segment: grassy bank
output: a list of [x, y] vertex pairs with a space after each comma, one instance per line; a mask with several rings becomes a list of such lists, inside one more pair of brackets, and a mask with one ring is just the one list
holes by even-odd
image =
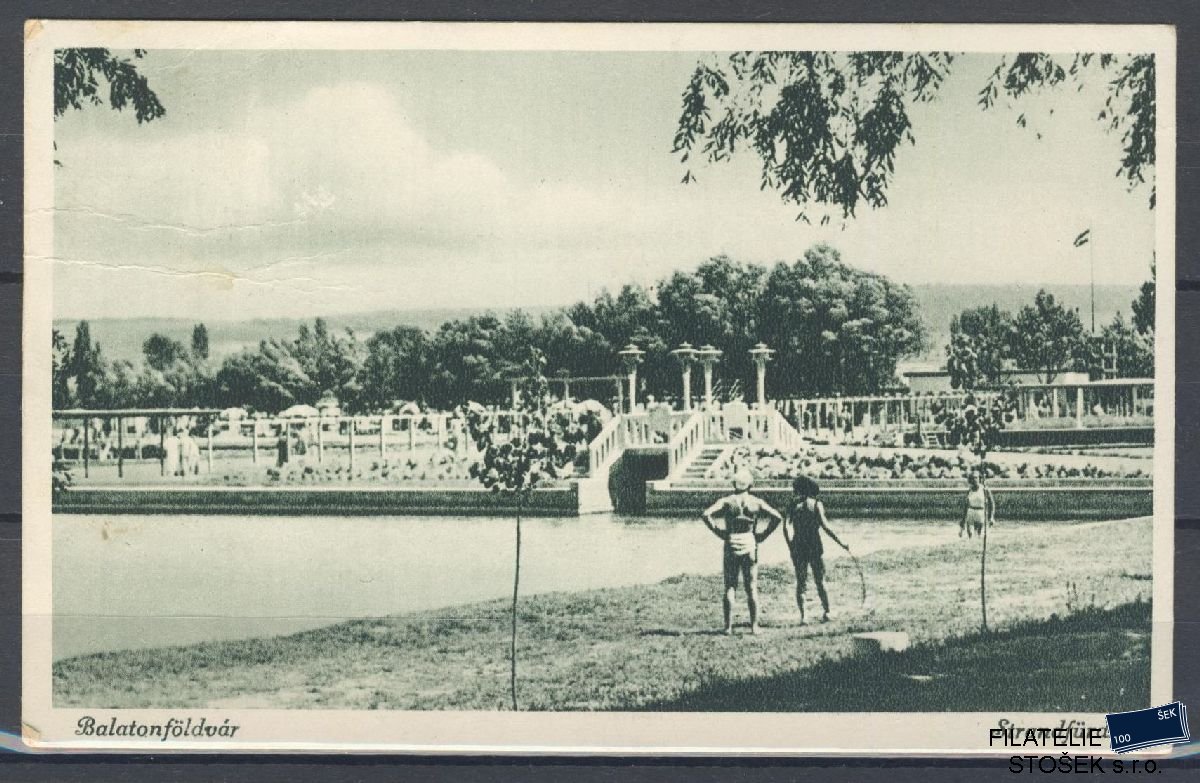
[[1065, 617], [1021, 621], [992, 634], [977, 633], [925, 643], [904, 652], [880, 656], [855, 656], [821, 661], [809, 668], [733, 681], [712, 682], [676, 698], [645, 705], [644, 709], [663, 711], [787, 711], [794, 712], [925, 711], [1126, 710], [1148, 705], [1150, 684], [1149, 655], [1150, 603], [1139, 600], [1108, 609], [1089, 607]]
[[[651, 586], [532, 596], [521, 603], [520, 692], [523, 709], [854, 710], [1115, 710], [1146, 706], [1149, 696], [1149, 631], [1150, 559], [1150, 522], [1146, 519], [1061, 526], [1033, 531], [1016, 524], [995, 526], [989, 544], [989, 616], [997, 633], [978, 637], [978, 543], [960, 540], [934, 547], [879, 552], [863, 559], [870, 595], [868, 607], [859, 606], [858, 576], [847, 558], [830, 562], [829, 586], [838, 616], [831, 624], [799, 626], [790, 568], [765, 568], [761, 578], [766, 629], [758, 636], [719, 636], [719, 545], [713, 541], [713, 574], [677, 576]], [[498, 601], [445, 610], [350, 622], [292, 636], [94, 655], [61, 661], [54, 666], [55, 705], [104, 708], [216, 706], [339, 709], [504, 709], [507, 704], [507, 608]], [[906, 630], [918, 646], [881, 664], [853, 657], [851, 633], [869, 630]]]

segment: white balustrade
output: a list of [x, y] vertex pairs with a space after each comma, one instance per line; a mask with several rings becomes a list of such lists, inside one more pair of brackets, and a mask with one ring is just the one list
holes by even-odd
[[589, 476], [596, 476], [609, 467], [621, 452], [625, 443], [625, 429], [622, 417], [618, 416], [608, 421], [597, 435], [588, 445], [588, 468]]
[[694, 412], [683, 421], [667, 445], [668, 461], [668, 476], [674, 477], [675, 473], [697, 449], [702, 448], [708, 439], [712, 418], [704, 412]]

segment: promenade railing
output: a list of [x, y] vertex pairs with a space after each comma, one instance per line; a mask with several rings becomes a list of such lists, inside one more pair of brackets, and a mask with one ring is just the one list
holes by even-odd
[[[464, 419], [455, 412], [429, 412], [398, 414], [243, 417], [228, 418], [216, 409], [131, 409], [115, 411], [74, 409], [54, 411], [53, 458], [61, 464], [82, 467], [85, 478], [97, 467], [116, 468], [117, 478], [125, 478], [127, 465], [159, 464], [159, 476], [213, 473], [233, 463], [268, 464], [286, 462], [300, 456], [320, 464], [330, 459], [348, 460], [352, 470], [363, 457], [425, 459], [438, 454], [465, 457], [470, 450]], [[521, 430], [523, 418], [519, 412], [503, 410], [492, 413], [501, 432]]]
[[683, 427], [693, 413], [685, 411], [676, 411], [664, 406], [657, 409], [645, 410], [621, 415], [619, 419], [624, 430], [624, 446], [629, 447], [657, 445], [665, 445]]
[[[802, 433], [813, 435], [857, 432], [875, 435], [891, 435], [937, 431], [935, 408], [956, 409], [965, 403], [968, 395], [985, 403], [999, 394], [1000, 390], [982, 390], [973, 392], [959, 391], [814, 398], [780, 399], [772, 404]], [[1116, 379], [1082, 384], [1032, 384], [1015, 386], [1015, 429], [1124, 427], [1129, 426], [1152, 426], [1154, 407], [1154, 379]]]
[[[762, 408], [743, 406], [728, 405], [721, 409], [706, 412], [711, 422], [708, 429], [710, 442], [717, 443], [751, 442], [756, 443], [774, 443], [781, 435], [780, 423], [787, 424], [780, 413], [772, 407]], [[788, 430], [795, 432], [791, 425], [787, 425]]]

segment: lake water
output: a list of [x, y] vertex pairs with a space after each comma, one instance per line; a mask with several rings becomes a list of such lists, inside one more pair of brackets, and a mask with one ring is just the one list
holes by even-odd
[[[510, 518], [449, 517], [105, 516], [61, 515], [54, 517], [54, 604], [53, 647], [55, 659], [101, 651], [162, 646], [290, 633], [351, 619], [447, 607], [511, 595], [514, 521]], [[721, 545], [698, 520], [660, 519], [605, 514], [557, 519], [531, 518], [523, 521], [522, 594], [648, 584], [682, 573], [720, 573]], [[957, 538], [955, 522], [839, 521], [833, 527], [860, 555], [887, 548], [937, 545]], [[778, 532], [761, 548], [762, 563], [787, 563], [786, 545]], [[828, 558], [844, 556], [836, 546], [829, 546]]]

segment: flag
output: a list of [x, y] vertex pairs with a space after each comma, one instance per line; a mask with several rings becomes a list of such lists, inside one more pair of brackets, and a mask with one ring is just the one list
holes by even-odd
[[1073, 247], [1081, 247], [1087, 244], [1090, 240], [1090, 228], [1076, 236], [1073, 242]]

